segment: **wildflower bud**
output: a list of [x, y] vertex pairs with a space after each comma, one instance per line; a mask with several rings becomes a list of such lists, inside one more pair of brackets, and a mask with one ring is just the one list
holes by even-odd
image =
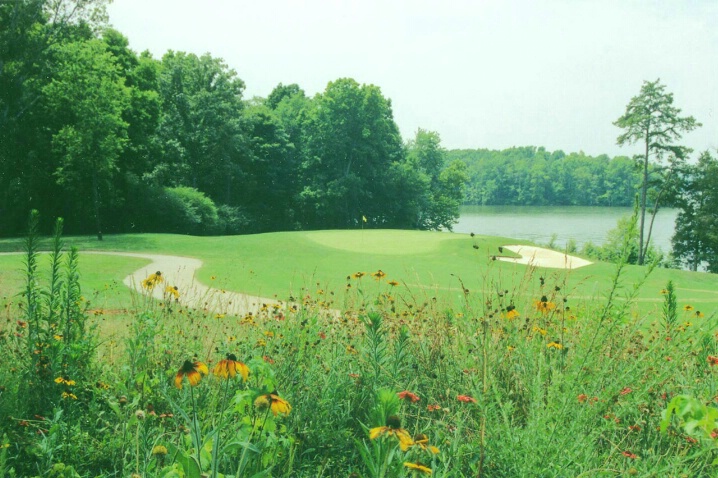
[[135, 416], [140, 420], [144, 420], [146, 417], [145, 412], [142, 410], [138, 410], [135, 412]]
[[153, 447], [152, 451], [152, 455], [156, 456], [160, 455], [163, 456], [168, 454], [168, 451], [166, 447], [162, 445], [157, 445]]
[[254, 404], [257, 409], [261, 412], [266, 410], [270, 407], [270, 403], [266, 395], [261, 395], [255, 400]]
[[119, 399], [118, 401], [120, 405], [124, 405], [127, 404], [128, 401], [126, 396], [122, 395]]

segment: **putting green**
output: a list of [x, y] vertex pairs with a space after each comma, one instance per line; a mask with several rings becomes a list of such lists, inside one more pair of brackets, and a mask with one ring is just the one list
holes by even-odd
[[334, 230], [332, 231], [311, 231], [304, 234], [307, 239], [323, 246], [339, 250], [358, 253], [401, 255], [423, 254], [438, 250], [441, 243], [448, 241], [461, 240], [466, 241], [466, 235], [457, 235], [438, 232], [427, 232], [419, 234], [415, 231], [397, 230]]

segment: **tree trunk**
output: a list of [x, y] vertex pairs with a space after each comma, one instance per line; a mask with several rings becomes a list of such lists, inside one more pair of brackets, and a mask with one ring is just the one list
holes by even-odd
[[98, 241], [102, 241], [103, 237], [101, 229], [100, 206], [99, 187], [97, 173], [93, 172], [92, 178], [93, 200], [93, 205], [95, 220]]
[[644, 233], [645, 219], [647, 195], [648, 179], [649, 142], [649, 133], [647, 129], [646, 133], [645, 150], [643, 169], [643, 177], [641, 195], [641, 215], [639, 231], [639, 248], [638, 265], [643, 265], [645, 253], [644, 240]]

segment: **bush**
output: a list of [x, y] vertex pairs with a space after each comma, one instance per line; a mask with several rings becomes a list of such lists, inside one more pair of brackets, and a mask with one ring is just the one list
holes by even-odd
[[193, 188], [187, 187], [177, 187], [173, 188], [164, 188], [161, 195], [156, 196], [152, 201], [150, 217], [154, 219], [149, 225], [153, 232], [165, 232], [181, 234], [204, 235], [211, 235], [221, 232], [221, 224], [217, 208], [213, 201], [203, 193]]

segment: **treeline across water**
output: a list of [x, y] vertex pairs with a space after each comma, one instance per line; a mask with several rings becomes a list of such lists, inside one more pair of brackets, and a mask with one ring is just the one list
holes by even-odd
[[605, 155], [591, 157], [582, 152], [566, 154], [561, 150], [550, 152], [541, 147], [528, 146], [511, 148], [500, 151], [484, 149], [466, 150], [452, 150], [447, 153], [450, 160], [459, 160], [466, 164], [469, 179], [465, 191], [464, 204], [468, 205], [595, 206], [632, 206], [641, 183], [641, 176], [634, 160], [623, 156], [611, 158]]

